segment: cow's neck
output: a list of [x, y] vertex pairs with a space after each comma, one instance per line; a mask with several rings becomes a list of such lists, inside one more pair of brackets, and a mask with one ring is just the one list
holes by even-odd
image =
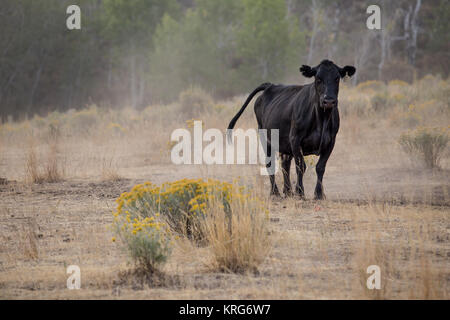
[[327, 110], [321, 107], [320, 106], [320, 100], [314, 84], [312, 84], [311, 87], [311, 101], [313, 101], [313, 121], [315, 122], [316, 126], [321, 128], [319, 129], [321, 129], [325, 126], [326, 127], [330, 119], [332, 111], [332, 109]]
[[320, 101], [319, 96], [316, 91], [313, 83], [311, 91], [313, 99], [310, 101], [313, 101], [313, 126], [315, 129], [316, 134], [320, 135], [317, 148], [317, 153], [320, 154], [324, 143], [329, 140], [326, 138], [328, 130], [329, 131], [332, 114], [332, 109], [325, 109], [320, 106]]

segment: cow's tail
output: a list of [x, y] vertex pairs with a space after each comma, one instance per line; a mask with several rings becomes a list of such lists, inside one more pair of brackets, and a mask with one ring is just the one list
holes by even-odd
[[258, 87], [249, 95], [244, 104], [238, 112], [233, 118], [230, 122], [227, 129], [227, 137], [228, 143], [232, 143], [232, 130], [234, 127], [237, 121], [240, 117], [249, 103], [258, 92], [266, 90], [266, 89], [272, 85], [271, 83], [266, 83], [262, 84]]

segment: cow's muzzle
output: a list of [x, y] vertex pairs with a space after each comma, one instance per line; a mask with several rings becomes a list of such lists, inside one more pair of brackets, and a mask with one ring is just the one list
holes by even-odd
[[326, 109], [329, 109], [335, 107], [337, 105], [337, 101], [336, 99], [328, 98], [324, 98], [322, 102], [322, 107]]

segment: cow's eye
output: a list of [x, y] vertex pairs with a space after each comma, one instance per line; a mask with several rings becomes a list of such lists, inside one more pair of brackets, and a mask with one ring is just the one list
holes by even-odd
[[322, 79], [318, 78], [317, 79], [317, 84], [321, 84], [322, 83]]

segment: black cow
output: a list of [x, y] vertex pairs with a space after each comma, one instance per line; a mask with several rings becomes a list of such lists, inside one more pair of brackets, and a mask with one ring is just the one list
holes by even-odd
[[[288, 196], [292, 194], [292, 189], [289, 174], [292, 157], [294, 158], [298, 177], [295, 191], [300, 197], [304, 197], [303, 177], [306, 167], [303, 156], [310, 155], [316, 155], [321, 156], [316, 166], [317, 182], [315, 189], [315, 199], [324, 199], [322, 181], [326, 165], [334, 146], [339, 127], [338, 96], [340, 78], [347, 76], [352, 76], [357, 70], [352, 66], [339, 67], [329, 60], [324, 60], [314, 68], [304, 65], [300, 68], [300, 72], [307, 78], [315, 77], [315, 82], [303, 86], [297, 85], [278, 85], [267, 83], [261, 85], [250, 94], [243, 106], [231, 121], [228, 127], [228, 134], [230, 134], [237, 121], [251, 100], [258, 92], [263, 91], [262, 95], [257, 98], [254, 107], [259, 129], [279, 129], [279, 151], [281, 155], [284, 181], [284, 193]], [[270, 177], [272, 195], [280, 195], [273, 174]], [[270, 133], [268, 133], [267, 157], [271, 157]], [[270, 160], [266, 167], [271, 167]]]

